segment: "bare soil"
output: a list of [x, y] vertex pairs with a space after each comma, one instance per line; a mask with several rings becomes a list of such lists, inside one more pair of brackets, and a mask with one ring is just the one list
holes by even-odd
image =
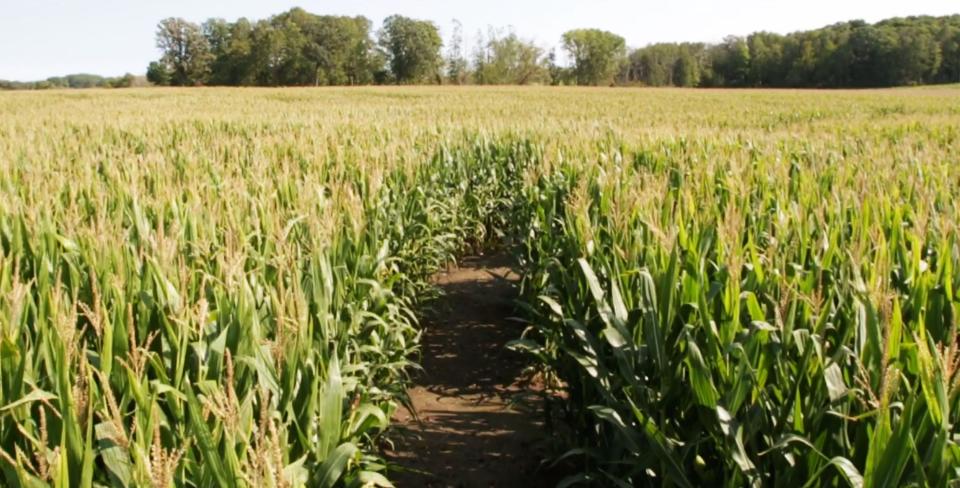
[[397, 467], [391, 469], [391, 478], [398, 487], [534, 487], [551, 485], [546, 476], [538, 472], [544, 449], [541, 394], [523, 378], [524, 362], [522, 356], [506, 349], [505, 344], [521, 335], [522, 325], [507, 319], [512, 315], [517, 275], [510, 270], [508, 259], [502, 256], [466, 258], [459, 267], [440, 274], [434, 279], [444, 293], [424, 319], [422, 373], [409, 393], [415, 411], [400, 409], [393, 420], [397, 426], [393, 448], [385, 450], [388, 460]]

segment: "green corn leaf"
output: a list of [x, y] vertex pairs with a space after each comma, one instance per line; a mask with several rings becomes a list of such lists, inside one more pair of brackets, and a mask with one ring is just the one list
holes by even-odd
[[730, 454], [732, 459], [737, 465], [742, 473], [750, 480], [751, 486], [760, 486], [760, 480], [757, 478], [756, 467], [747, 454], [743, 441], [743, 433], [742, 428], [725, 408], [721, 406], [716, 406], [717, 419], [722, 431], [727, 438], [729, 442], [733, 444], [733, 449]]
[[651, 352], [658, 371], [666, 371], [667, 352], [664, 337], [664, 331], [658, 318], [656, 294], [656, 289], [652, 275], [646, 269], [642, 269], [639, 274], [640, 284], [640, 292], [642, 307], [643, 336], [644, 342]]
[[558, 318], [563, 319], [564, 318], [562, 307], [552, 298], [548, 296], [542, 295], [537, 298], [547, 305], [550, 309]]
[[598, 306], [600, 306], [605, 303], [604, 292], [597, 277], [589, 263], [583, 258], [579, 258], [577, 261], [586, 280], [591, 294]]
[[107, 469], [113, 478], [120, 486], [127, 487], [132, 486], [133, 476], [133, 471], [129, 453], [115, 441], [120, 438], [121, 433], [116, 431], [115, 423], [107, 421], [97, 424], [95, 428], [97, 444], [97, 450]]
[[852, 488], [861, 488], [863, 485], [863, 479], [856, 467], [849, 459], [842, 457], [836, 457], [831, 459], [830, 464], [834, 465], [843, 475]]
[[340, 444], [341, 432], [342, 410], [346, 395], [344, 389], [337, 356], [335, 352], [328, 365], [327, 374], [327, 381], [320, 395], [320, 400], [317, 407], [320, 421], [319, 441], [316, 448], [317, 458], [324, 459]]
[[316, 470], [314, 474], [315, 483], [311, 483], [312, 486], [316, 486], [322, 488], [333, 488], [338, 480], [340, 479], [350, 460], [359, 450], [353, 443], [344, 443], [334, 449], [324, 461]]
[[699, 404], [711, 408], [717, 407], [718, 393], [714, 385], [710, 368], [707, 365], [701, 353], [699, 346], [690, 338], [688, 338], [687, 347], [687, 359], [686, 357], [687, 370], [690, 376], [692, 388]]
[[217, 449], [217, 445], [207, 424], [203, 418], [202, 407], [195, 395], [191, 386], [187, 383], [185, 391], [187, 397], [188, 417], [191, 429], [201, 451], [204, 471], [210, 474], [220, 486], [230, 486], [234, 478], [228, 475], [222, 459]]
[[296, 461], [284, 467], [283, 472], [284, 479], [291, 487], [304, 487], [309, 480], [309, 472], [305, 466], [305, 464], [308, 456], [304, 455]]
[[35, 402], [43, 402], [57, 399], [57, 396], [51, 393], [38, 389], [34, 389], [33, 391], [17, 400], [10, 403], [0, 408], [0, 412], [4, 412], [16, 409], [17, 407]]
[[363, 487], [394, 488], [394, 485], [386, 477], [379, 473], [371, 471], [362, 471], [357, 474], [358, 480]]
[[829, 395], [831, 402], [835, 402], [847, 396], [848, 389], [844, 380], [842, 371], [836, 363], [832, 363], [828, 367], [824, 369], [823, 376]]

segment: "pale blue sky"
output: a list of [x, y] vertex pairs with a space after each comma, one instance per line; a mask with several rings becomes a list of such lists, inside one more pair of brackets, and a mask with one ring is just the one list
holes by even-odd
[[960, 13], [960, 1], [951, 0], [729, 0], [722, 2], [706, 0], [662, 0], [658, 1], [624, 0], [478, 0], [474, 1], [440, 0], [398, 1], [377, 0], [275, 1], [239, 0], [223, 1], [189, 0], [148, 1], [144, 0], [3, 0], [0, 11], [0, 79], [34, 80], [62, 74], [84, 72], [108, 75], [143, 73], [148, 62], [159, 57], [154, 42], [155, 24], [164, 17], [179, 16], [198, 23], [210, 17], [259, 19], [298, 6], [317, 14], [365, 15], [377, 25], [387, 16], [395, 13], [436, 21], [447, 39], [454, 17], [462, 22], [469, 48], [474, 44], [470, 37], [487, 26], [513, 26], [518, 33], [547, 48], [555, 47], [564, 30], [581, 27], [596, 27], [613, 31], [625, 37], [633, 48], [659, 41], [716, 41], [729, 34], [742, 35], [758, 30], [786, 33], [853, 19], [876, 21], [887, 17], [924, 14], [937, 15]]

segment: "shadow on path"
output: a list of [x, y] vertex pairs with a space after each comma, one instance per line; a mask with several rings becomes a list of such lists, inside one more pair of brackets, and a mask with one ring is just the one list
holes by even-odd
[[518, 276], [510, 270], [507, 256], [466, 258], [458, 268], [439, 274], [435, 279], [444, 294], [425, 316], [422, 343], [424, 372], [409, 393], [419, 421], [407, 410], [401, 409], [394, 418], [398, 431], [394, 448], [385, 452], [390, 462], [403, 467], [403, 471], [391, 470], [390, 478], [400, 487], [526, 487], [550, 486], [535, 472], [543, 455], [541, 448], [543, 431], [539, 397], [521, 380], [524, 363], [521, 356], [505, 349], [506, 343], [520, 336], [522, 325], [507, 320], [513, 312], [512, 302], [516, 295], [514, 283]]

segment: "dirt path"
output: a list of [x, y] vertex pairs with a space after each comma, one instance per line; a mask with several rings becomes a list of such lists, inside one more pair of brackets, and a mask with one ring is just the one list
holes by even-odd
[[499, 257], [466, 258], [460, 267], [440, 274], [436, 281], [445, 293], [424, 320], [422, 373], [409, 393], [420, 423], [407, 410], [401, 409], [394, 418], [399, 433], [395, 448], [386, 452], [390, 461], [410, 471], [392, 472], [391, 477], [398, 487], [534, 487], [547, 485], [535, 472], [541, 459], [542, 423], [538, 413], [539, 401], [521, 381], [523, 363], [519, 355], [505, 349], [505, 343], [519, 336], [523, 326], [506, 319], [513, 313], [512, 301], [516, 294], [513, 284], [518, 276], [509, 269], [507, 259]]

